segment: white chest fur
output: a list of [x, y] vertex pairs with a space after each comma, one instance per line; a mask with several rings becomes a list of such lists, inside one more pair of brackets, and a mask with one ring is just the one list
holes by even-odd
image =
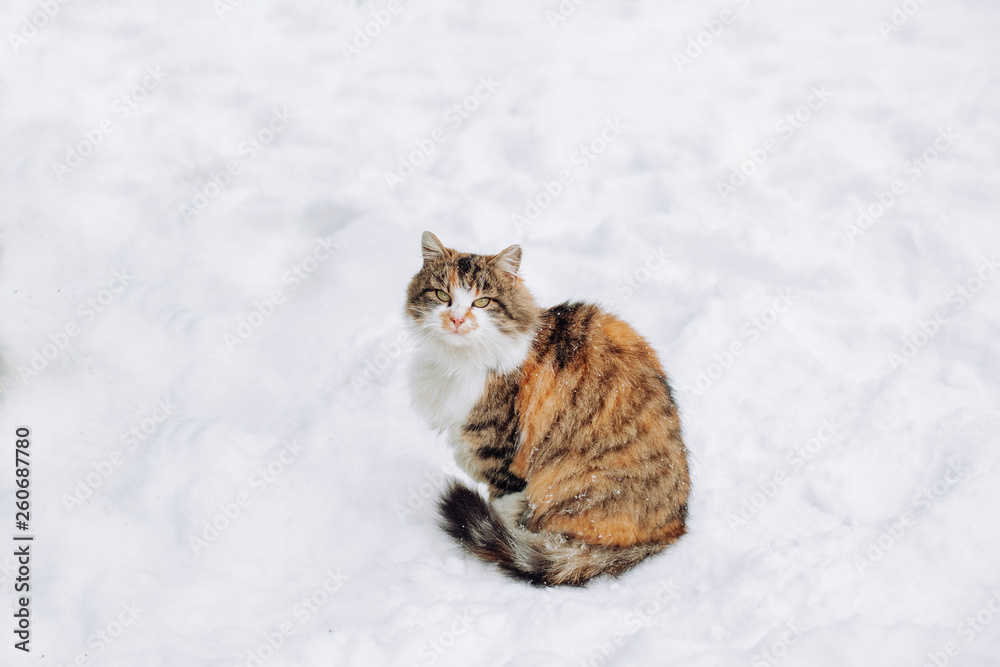
[[488, 370], [470, 365], [457, 366], [441, 363], [430, 355], [421, 354], [416, 360], [412, 368], [411, 387], [415, 406], [434, 428], [454, 433], [464, 424], [469, 413], [483, 395]]

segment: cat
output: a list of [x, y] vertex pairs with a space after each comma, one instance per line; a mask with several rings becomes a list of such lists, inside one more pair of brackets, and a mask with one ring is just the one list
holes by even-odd
[[476, 557], [495, 564], [511, 577], [538, 585], [581, 585], [600, 574], [618, 575], [679, 539], [685, 532], [690, 481], [679, 416], [666, 375], [650, 345], [626, 323], [590, 303], [566, 303], [547, 309], [540, 309], [518, 275], [523, 250], [515, 244], [494, 255], [477, 255], [446, 248], [434, 234], [425, 231], [422, 237], [423, 265], [408, 285], [405, 311], [418, 343], [410, 374], [413, 404], [434, 428], [446, 433], [461, 468], [474, 479], [487, 485], [490, 499], [454, 481], [439, 503], [440, 526]]

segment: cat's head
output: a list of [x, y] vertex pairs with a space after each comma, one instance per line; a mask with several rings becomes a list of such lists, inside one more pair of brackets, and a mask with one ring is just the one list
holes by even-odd
[[505, 346], [532, 333], [538, 321], [538, 308], [517, 275], [521, 258], [521, 246], [513, 245], [494, 255], [480, 255], [460, 252], [445, 247], [434, 234], [425, 231], [422, 237], [423, 266], [408, 286], [406, 311], [423, 339], [448, 346], [490, 349]]

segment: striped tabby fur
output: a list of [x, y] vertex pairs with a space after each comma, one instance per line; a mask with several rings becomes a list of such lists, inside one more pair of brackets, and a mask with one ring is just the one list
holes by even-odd
[[684, 535], [689, 479], [679, 419], [668, 382], [654, 351], [630, 326], [596, 306], [579, 302], [540, 309], [517, 275], [522, 252], [514, 245], [496, 255], [474, 255], [445, 248], [432, 233], [423, 233], [423, 265], [409, 285], [406, 310], [421, 341], [412, 375], [414, 401], [433, 426], [447, 432], [459, 463], [471, 477], [488, 485], [489, 500], [456, 483], [448, 489], [440, 503], [442, 527], [472, 553], [497, 565], [510, 576], [539, 585], [580, 585], [600, 574], [620, 574]]

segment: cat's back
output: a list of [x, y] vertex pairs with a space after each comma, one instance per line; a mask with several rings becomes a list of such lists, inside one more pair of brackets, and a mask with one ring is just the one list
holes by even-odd
[[[651, 378], [656, 384], [662, 384], [665, 377], [655, 352], [644, 338], [627, 323], [596, 305], [582, 302], [571, 303], [567, 302], [542, 311], [532, 350], [536, 366], [550, 365], [555, 372], [568, 371], [572, 374], [597, 372], [624, 373], [627, 377], [619, 378], [641, 383]], [[648, 378], [651, 370], [654, 377]]]
[[535, 509], [531, 528], [575, 535], [593, 544], [618, 545], [672, 541], [682, 532], [688, 484], [685, 448], [681, 436], [679, 416], [658, 357], [646, 340], [624, 321], [592, 304], [566, 303], [543, 311], [530, 356], [523, 367], [517, 401], [525, 438], [511, 469], [528, 482], [527, 496]]
[[530, 353], [522, 368], [520, 389], [517, 395], [518, 411], [522, 416], [524, 439], [528, 446], [521, 451], [539, 451], [542, 459], [574, 450], [593, 456], [610, 450], [658, 449], [680, 445], [680, 421], [667, 378], [654, 350], [643, 337], [624, 321], [595, 305], [586, 303], [565, 303], [543, 311]]

